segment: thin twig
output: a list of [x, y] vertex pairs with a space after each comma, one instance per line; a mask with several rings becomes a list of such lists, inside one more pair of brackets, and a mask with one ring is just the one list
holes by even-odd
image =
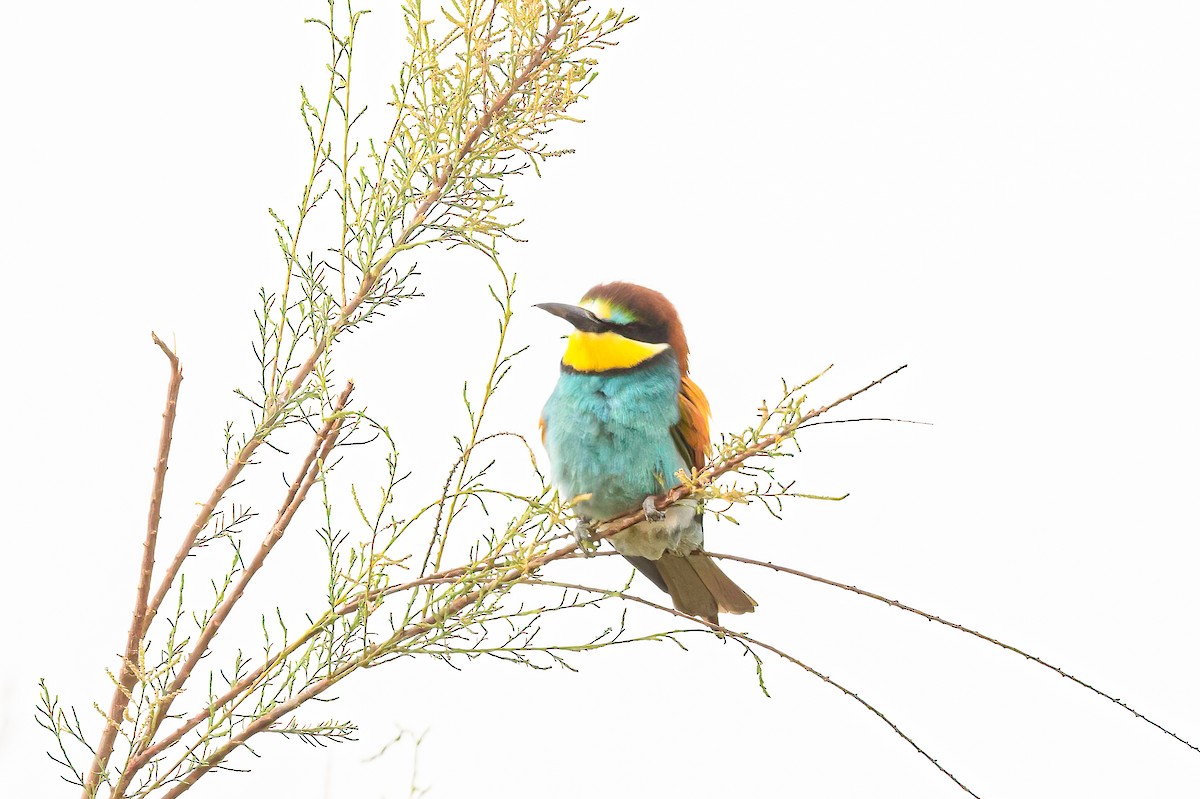
[[471, 129], [452, 159], [446, 159], [431, 188], [399, 237], [398, 242], [381, 257], [372, 271], [378, 275], [394, 256], [405, 249], [412, 234], [418, 226], [424, 223], [431, 208], [441, 197], [451, 178], [499, 111], [505, 107], [515, 93], [538, 71], [544, 66], [550, 46], [558, 37], [566, 20], [572, 15], [576, 2], [568, 2], [563, 4], [556, 19], [524, 67], [510, 83], [505, 91], [497, 97]]
[[812, 427], [820, 425], [841, 424], [871, 421], [879, 421], [920, 425], [929, 426], [933, 426], [933, 422], [886, 417], [859, 417], [859, 418], [824, 420], [801, 425], [804, 427]]
[[1127, 710], [1137, 718], [1142, 720], [1174, 739], [1200, 753], [1200, 748], [1136, 710], [1123, 701], [1066, 672], [1059, 667], [1016, 647], [972, 629], [889, 598], [861, 588], [765, 561], [729, 554], [706, 552], [710, 557], [763, 567], [848, 591], [914, 614], [973, 636], [1021, 656], [1046, 668]]
[[134, 609], [128, 635], [117, 689], [114, 693], [107, 718], [107, 724], [98, 743], [85, 785], [85, 790], [94, 793], [98, 786], [102, 772], [110, 756], [137, 677], [135, 664], [139, 664], [143, 631], [154, 564], [162, 501], [177, 409], [178, 396], [183, 376], [178, 356], [152, 331], [152, 340], [167, 357], [171, 371], [168, 383], [166, 404], [163, 414], [147, 521], [147, 526]]
[[697, 617], [692, 616], [632, 594], [573, 583], [538, 579], [526, 582], [533, 585], [541, 585], [606, 595], [641, 604], [672, 615], [702, 624], [717, 635], [735, 639], [746, 645], [752, 645], [768, 651], [798, 666], [836, 688], [869, 710], [891, 727], [893, 731], [970, 796], [980, 798], [919, 745], [884, 714], [857, 694], [823, 673], [776, 647], [747, 635]]
[[[319, 133], [314, 137], [310, 175], [303, 191], [295, 233], [290, 236], [290, 247], [285, 253], [286, 273], [280, 302], [281, 312], [279, 325], [277, 329], [275, 351], [271, 367], [271, 380], [272, 392], [278, 386], [279, 374], [278, 364], [282, 346], [291, 280], [298, 259], [299, 243], [306, 219], [313, 206], [311, 200], [317, 177], [321, 171], [327, 158], [324, 151], [327, 124], [334, 105], [336, 89], [338, 54], [338, 42], [331, 37], [331, 49], [329, 69], [330, 75], [325, 108], [320, 120]], [[330, 26], [334, 22], [334, 5], [330, 3]], [[301, 113], [307, 115], [308, 111], [302, 103]]]

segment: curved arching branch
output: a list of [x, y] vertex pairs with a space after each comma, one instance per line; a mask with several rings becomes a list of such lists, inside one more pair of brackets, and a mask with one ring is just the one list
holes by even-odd
[[1200, 752], [1200, 748], [1135, 709], [1119, 698], [1115, 697], [1054, 665], [1026, 651], [965, 626], [873, 592], [858, 587], [769, 562], [730, 554], [706, 552], [710, 557], [764, 568], [798, 577], [854, 593], [922, 617], [975, 637], [1021, 656], [1043, 667], [1048, 669], [1119, 706], [1194, 751]]
[[679, 611], [627, 592], [610, 590], [581, 584], [550, 580], [535, 579], [526, 581], [529, 585], [540, 585], [610, 596], [649, 607], [659, 611], [703, 625], [711, 633], [737, 641], [747, 648], [757, 647], [790, 662], [839, 690], [873, 713], [942, 773], [970, 796], [980, 799], [978, 795], [956, 777], [882, 712], [853, 691], [799, 659], [775, 646], [724, 626], [685, 614]]

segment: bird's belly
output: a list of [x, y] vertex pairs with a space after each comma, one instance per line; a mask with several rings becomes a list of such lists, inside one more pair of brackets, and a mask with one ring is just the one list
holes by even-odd
[[[683, 465], [670, 438], [664, 443], [637, 434], [636, 430], [616, 431], [603, 427], [598, 435], [584, 435], [566, 445], [588, 453], [588, 457], [576, 459], [554, 459], [554, 478], [565, 499], [587, 494], [590, 498], [577, 502], [575, 512], [586, 519], [604, 520], [638, 510], [647, 496], [659, 494], [680, 483], [675, 474]], [[658, 560], [666, 551], [686, 555], [703, 545], [702, 525], [696, 501], [684, 501], [668, 507], [662, 520], [642, 521], [608, 539], [621, 554]], [[677, 460], [672, 471], [666, 464], [672, 456]]]
[[622, 514], [640, 507], [646, 496], [661, 493], [669, 486], [678, 482], [666, 461], [661, 447], [642, 431], [618, 428], [598, 421], [579, 418], [571, 433], [564, 434], [554, 443], [552, 455], [554, 480], [564, 498], [573, 498], [586, 494], [591, 496], [578, 502], [575, 508], [584, 516], [594, 519], [603, 519]]
[[565, 500], [589, 493], [589, 498], [578, 503], [576, 509], [587, 518], [604, 519], [639, 508], [646, 496], [661, 493], [679, 482], [676, 473], [685, 466], [671, 435], [671, 429], [678, 419], [678, 410], [673, 389], [660, 398], [629, 390], [620, 383], [600, 383], [594, 379], [561, 383], [543, 413], [547, 421], [546, 445], [551, 462], [553, 479]]

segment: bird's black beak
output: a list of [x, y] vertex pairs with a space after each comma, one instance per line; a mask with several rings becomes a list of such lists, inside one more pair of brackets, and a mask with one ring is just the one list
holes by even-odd
[[609, 329], [609, 325], [589, 310], [575, 305], [556, 303], [541, 303], [534, 306], [566, 320], [572, 324], [578, 331], [596, 333], [603, 332]]

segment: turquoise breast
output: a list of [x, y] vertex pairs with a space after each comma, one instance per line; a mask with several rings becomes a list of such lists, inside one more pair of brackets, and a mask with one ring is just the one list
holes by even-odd
[[647, 495], [658, 494], [679, 483], [675, 473], [686, 466], [672, 438], [672, 428], [679, 422], [680, 371], [674, 354], [669, 349], [635, 368], [588, 374], [565, 368], [541, 415], [545, 424], [545, 443], [551, 462], [553, 480], [564, 500], [589, 492], [593, 497], [577, 506], [577, 511], [587, 518], [604, 519], [637, 509]]

